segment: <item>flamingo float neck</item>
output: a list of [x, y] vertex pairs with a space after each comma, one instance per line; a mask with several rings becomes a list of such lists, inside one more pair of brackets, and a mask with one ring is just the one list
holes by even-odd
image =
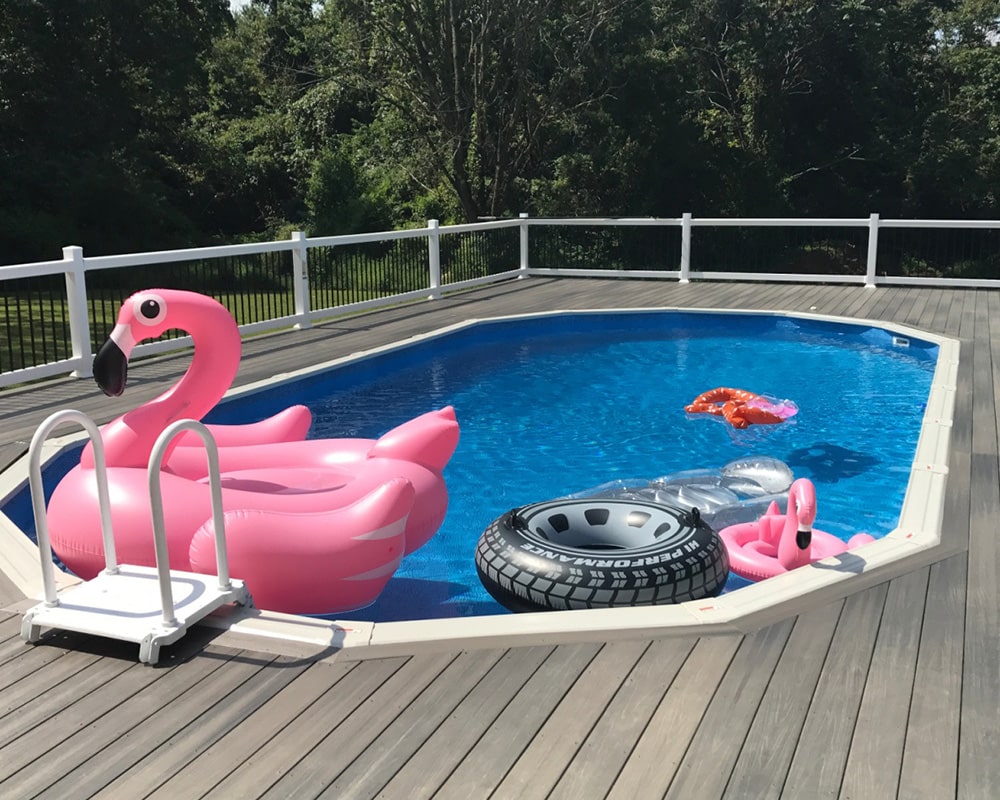
[[[108, 466], [145, 467], [157, 437], [170, 423], [183, 418], [200, 419], [218, 403], [235, 378], [240, 363], [241, 339], [237, 325], [226, 308], [213, 299], [193, 292], [160, 289], [138, 292], [122, 305], [114, 330], [94, 359], [94, 377], [101, 389], [109, 396], [121, 395], [126, 384], [128, 358], [136, 344], [175, 328], [190, 334], [194, 343], [194, 353], [190, 366], [179, 382], [153, 400], [111, 421], [105, 428], [105, 453]], [[93, 466], [93, 455], [89, 444], [80, 458], [84, 467]]]
[[777, 558], [780, 563], [787, 571], [809, 563], [812, 540], [812, 530], [816, 515], [816, 497], [814, 484], [809, 479], [801, 478], [794, 481], [789, 490], [788, 506], [778, 544]]

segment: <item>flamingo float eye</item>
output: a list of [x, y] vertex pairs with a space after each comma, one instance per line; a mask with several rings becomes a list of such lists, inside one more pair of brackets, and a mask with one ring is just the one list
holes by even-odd
[[166, 303], [161, 296], [153, 294], [145, 293], [136, 297], [133, 301], [133, 308], [135, 319], [143, 325], [152, 326], [162, 321], [165, 317], [167, 308]]

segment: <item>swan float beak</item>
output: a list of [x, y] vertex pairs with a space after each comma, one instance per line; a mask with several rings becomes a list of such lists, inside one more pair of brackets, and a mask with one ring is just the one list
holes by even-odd
[[108, 339], [102, 346], [94, 358], [93, 367], [93, 372], [96, 383], [106, 395], [116, 397], [122, 395], [127, 382], [128, 358], [135, 343], [129, 327], [119, 324], [114, 329]]

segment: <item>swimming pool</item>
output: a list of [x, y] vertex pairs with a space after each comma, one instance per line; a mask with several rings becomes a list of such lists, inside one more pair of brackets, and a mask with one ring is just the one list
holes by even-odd
[[[937, 354], [936, 344], [897, 336], [878, 328], [768, 316], [661, 312], [562, 315], [493, 321], [226, 404], [209, 421], [248, 422], [303, 401], [314, 411], [313, 436], [373, 436], [427, 409], [454, 404], [462, 430], [461, 442], [445, 473], [452, 499], [444, 526], [430, 544], [407, 557], [378, 602], [361, 612], [340, 617], [381, 621], [508, 613], [487, 595], [476, 577], [472, 556], [477, 538], [492, 519], [510, 508], [576, 491], [614, 479], [655, 477], [683, 469], [718, 466], [731, 459], [752, 454], [776, 456], [816, 483], [819, 494], [818, 527], [846, 538], [860, 530], [882, 537], [897, 525]], [[793, 424], [736, 432], [726, 424], [685, 414], [682, 407], [701, 391], [720, 385], [744, 387], [795, 400], [801, 409]], [[727, 588], [746, 585], [734, 577]]]
[[[376, 621], [506, 614], [480, 587], [471, 558], [476, 540], [489, 521], [509, 508], [575, 491], [616, 478], [653, 477], [692, 467], [715, 467], [732, 458], [752, 454], [774, 455], [816, 482], [821, 503], [817, 526], [845, 537], [861, 529], [881, 537], [897, 525], [935, 364], [937, 345], [916, 337], [903, 337], [877, 327], [773, 315], [646, 312], [572, 313], [480, 322], [227, 401], [208, 421], [249, 422], [296, 402], [308, 403], [316, 416], [312, 436], [376, 436], [408, 418], [438, 405], [455, 405], [463, 436], [446, 474], [453, 499], [444, 526], [432, 542], [407, 558], [379, 602], [351, 618]], [[796, 400], [801, 410], [794, 424], [736, 432], [720, 422], [684, 415], [683, 405], [700, 392], [718, 385], [738, 386]]]

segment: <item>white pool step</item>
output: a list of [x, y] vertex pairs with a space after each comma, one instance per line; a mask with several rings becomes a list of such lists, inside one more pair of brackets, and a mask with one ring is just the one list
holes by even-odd
[[[118, 564], [112, 530], [103, 444], [96, 424], [84, 413], [68, 409], [54, 413], [39, 426], [29, 448], [29, 477], [45, 596], [45, 600], [25, 612], [20, 635], [27, 642], [37, 642], [45, 629], [60, 629], [138, 643], [141, 663], [156, 664], [160, 647], [178, 641], [192, 625], [223, 605], [234, 603], [248, 605], [252, 601], [243, 582], [229, 578], [216, 443], [207, 428], [195, 420], [180, 420], [167, 427], [154, 444], [149, 464], [149, 487], [157, 568]], [[106, 568], [94, 578], [57, 594], [41, 473], [41, 450], [45, 439], [53, 429], [66, 422], [77, 422], [85, 428], [93, 445]], [[171, 438], [185, 430], [193, 430], [203, 441], [207, 450], [219, 575], [208, 575], [169, 569], [159, 476], [164, 455]]]

